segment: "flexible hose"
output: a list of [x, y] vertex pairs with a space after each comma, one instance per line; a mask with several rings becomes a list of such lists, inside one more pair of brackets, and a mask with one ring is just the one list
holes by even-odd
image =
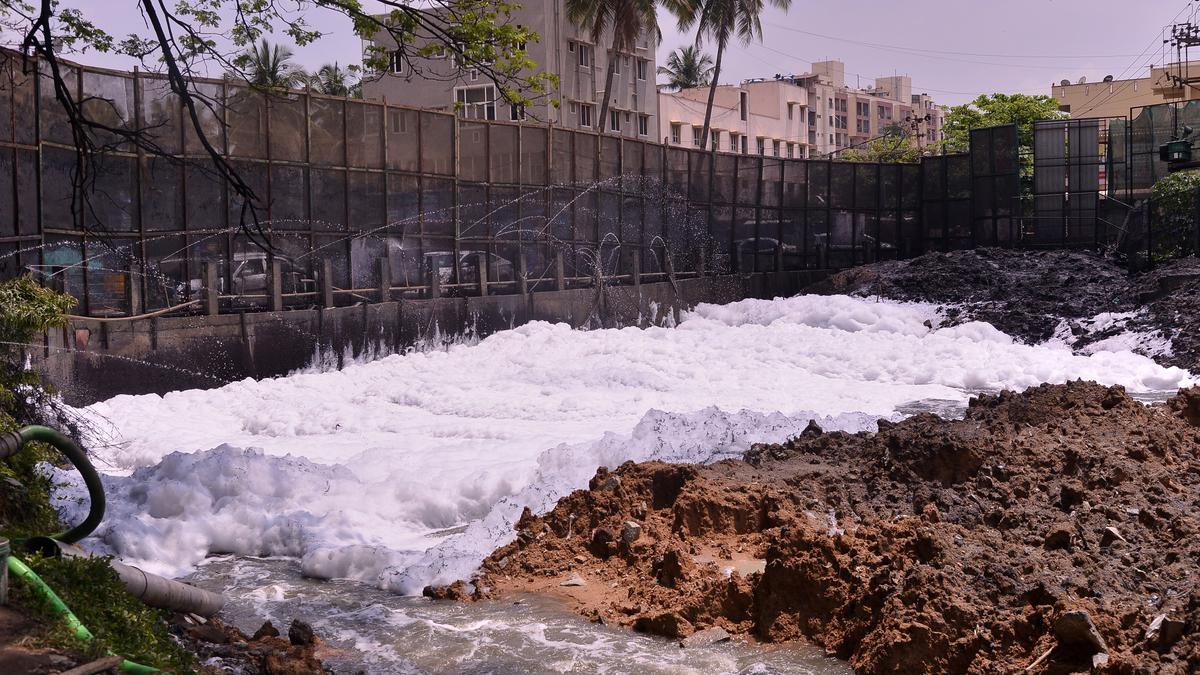
[[[88, 642], [93, 641], [93, 636], [88, 628], [82, 624], [56, 593], [35, 573], [26, 565], [13, 556], [9, 556], [7, 562], [9, 571], [16, 577], [27, 583], [35, 593], [45, 600], [50, 606], [52, 611], [61, 618], [73, 635], [81, 641]], [[125, 659], [119, 666], [120, 670], [129, 673], [142, 674], [159, 673], [158, 669]]]
[[89, 512], [85, 520], [67, 531], [49, 536], [54, 539], [68, 543], [75, 543], [92, 533], [102, 521], [105, 509], [105, 499], [103, 487], [98, 473], [82, 449], [67, 436], [53, 429], [43, 426], [32, 425], [24, 427], [18, 431], [0, 434], [0, 460], [18, 452], [26, 442], [44, 442], [56, 448], [71, 462], [81, 475], [88, 490], [90, 505]]

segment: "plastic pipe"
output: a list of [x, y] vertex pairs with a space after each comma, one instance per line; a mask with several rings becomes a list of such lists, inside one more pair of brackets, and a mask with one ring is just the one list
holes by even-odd
[[[151, 607], [193, 614], [208, 618], [218, 613], [226, 602], [223, 595], [147, 572], [137, 567], [110, 560], [109, 564], [117, 574], [129, 593]], [[27, 541], [27, 547], [47, 556], [90, 557], [90, 553], [78, 546], [44, 537], [37, 537]]]
[[[94, 638], [90, 631], [74, 614], [51, 588], [27, 566], [15, 557], [10, 556], [7, 563], [8, 569], [14, 576], [29, 584], [34, 593], [46, 600], [54, 614], [60, 617], [74, 636], [83, 642], [91, 642]], [[158, 669], [131, 661], [127, 659], [120, 664], [119, 669], [125, 672], [139, 674], [159, 673]]]
[[75, 543], [92, 533], [102, 521], [105, 509], [105, 499], [103, 487], [99, 475], [81, 448], [67, 436], [53, 429], [43, 426], [31, 425], [17, 431], [0, 434], [0, 460], [19, 451], [28, 442], [43, 442], [51, 445], [60, 451], [74, 466], [83, 478], [89, 494], [90, 507], [88, 515], [83, 522], [64, 532], [52, 535], [51, 538], [68, 543]]

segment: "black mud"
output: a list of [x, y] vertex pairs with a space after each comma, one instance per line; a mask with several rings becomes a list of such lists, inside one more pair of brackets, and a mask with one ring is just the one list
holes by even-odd
[[[1095, 253], [1076, 251], [1023, 251], [988, 248], [975, 250], [927, 254], [910, 260], [880, 262], [843, 271], [805, 290], [814, 293], [840, 293], [937, 303], [948, 326], [974, 320], [985, 321], [1024, 342], [1038, 344], [1059, 335], [1078, 349], [1122, 333], [1157, 334], [1170, 340], [1172, 349], [1168, 354], [1152, 347], [1153, 341], [1135, 349], [1162, 364], [1200, 371], [1200, 260], [1187, 257], [1147, 273], [1131, 274], [1115, 261]], [[1093, 318], [1103, 313], [1132, 314], [1131, 318], [1110, 322], [1092, 322]]]

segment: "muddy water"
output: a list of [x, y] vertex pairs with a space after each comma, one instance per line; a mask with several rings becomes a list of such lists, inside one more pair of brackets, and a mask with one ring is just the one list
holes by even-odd
[[337, 673], [405, 673], [771, 673], [805, 675], [850, 675], [852, 669], [809, 645], [751, 645], [735, 642], [682, 650], [675, 641], [637, 634], [588, 622], [552, 600], [536, 596], [468, 604], [437, 602], [383, 592], [357, 582], [303, 580], [297, 562], [291, 560], [229, 557], [212, 559], [188, 579], [199, 586], [226, 593], [229, 600], [222, 617], [250, 634], [267, 618], [284, 630], [294, 616], [309, 621], [334, 650], [323, 658]]

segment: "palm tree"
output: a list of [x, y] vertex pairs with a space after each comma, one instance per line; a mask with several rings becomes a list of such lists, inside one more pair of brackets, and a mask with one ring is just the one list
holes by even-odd
[[713, 71], [712, 58], [707, 54], [702, 52], [695, 46], [685, 46], [671, 53], [667, 59], [667, 64], [657, 69], [658, 74], [666, 76], [669, 82], [664, 87], [671, 91], [689, 88], [694, 88], [709, 85]]
[[616, 62], [623, 52], [631, 52], [638, 36], [643, 32], [652, 32], [656, 40], [662, 39], [657, 22], [655, 0], [566, 0], [567, 15], [570, 21], [583, 30], [589, 31], [593, 43], [599, 45], [606, 30], [612, 30], [611, 56], [608, 60], [603, 99], [598, 120], [598, 128], [603, 132], [607, 125], [607, 117]]
[[[675, 10], [681, 29], [686, 29], [697, 23], [697, 46], [705, 35], [717, 44], [717, 54], [712, 76], [701, 138], [701, 148], [705, 148], [709, 137], [711, 118], [724, 52], [731, 38], [736, 37], [747, 47], [754, 39], [761, 39], [762, 31], [760, 18], [764, 7], [764, 0], [681, 0], [685, 5]], [[785, 11], [790, 7], [791, 0], [769, 0], [772, 5]]]
[[353, 81], [353, 73], [348, 69], [341, 68], [338, 63], [323, 64], [317, 72], [306, 77], [306, 83], [314, 90], [320, 93], [331, 96], [351, 96], [356, 85]]
[[306, 74], [291, 62], [292, 50], [280, 45], [273, 45], [265, 37], [240, 58], [245, 69], [247, 81], [256, 86], [266, 88], [291, 88], [304, 80]]

